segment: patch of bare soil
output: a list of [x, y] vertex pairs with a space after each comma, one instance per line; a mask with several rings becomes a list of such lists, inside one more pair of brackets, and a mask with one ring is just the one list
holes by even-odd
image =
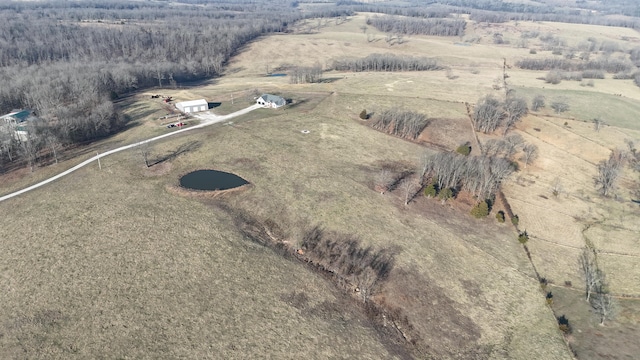
[[431, 118], [429, 124], [419, 136], [417, 140], [421, 143], [431, 144], [440, 147], [451, 150], [455, 150], [460, 145], [468, 142], [474, 144], [474, 136], [471, 130], [471, 126], [467, 118]]
[[[380, 295], [376, 295], [376, 303], [385, 304], [387, 308], [399, 309], [396, 318], [413, 319], [412, 333], [415, 345], [421, 353], [428, 354], [437, 358], [470, 359], [484, 359], [488, 357], [488, 353], [482, 350], [477, 343], [481, 336], [481, 329], [468, 317], [458, 310], [459, 305], [452, 299], [446, 296], [443, 291], [429, 279], [415, 271], [410, 271], [403, 269], [396, 269], [385, 284]], [[386, 326], [396, 326], [392, 322]], [[474, 291], [478, 290], [477, 285]]]

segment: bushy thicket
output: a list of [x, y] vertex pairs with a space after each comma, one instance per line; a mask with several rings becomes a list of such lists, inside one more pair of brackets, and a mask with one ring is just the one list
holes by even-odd
[[471, 215], [476, 218], [482, 218], [488, 216], [489, 212], [489, 207], [487, 201], [483, 200], [474, 206], [471, 210]]
[[462, 155], [464, 155], [466, 156], [470, 154], [471, 150], [471, 146], [468, 144], [461, 144], [456, 150], [456, 152]]
[[374, 115], [370, 125], [374, 129], [405, 138], [413, 140], [417, 138], [424, 129], [429, 124], [429, 120], [426, 115], [420, 113], [393, 108], [379, 112]]
[[334, 70], [343, 71], [362, 72], [367, 71], [427, 71], [440, 70], [441, 68], [435, 59], [424, 57], [401, 56], [389, 53], [383, 54], [372, 54], [362, 58], [345, 58], [334, 60], [332, 67]]
[[405, 18], [390, 16], [375, 16], [367, 19], [367, 24], [373, 26], [380, 31], [384, 32], [411, 35], [455, 36], [464, 35], [464, 31], [466, 26], [466, 21], [462, 19], [437, 19]]

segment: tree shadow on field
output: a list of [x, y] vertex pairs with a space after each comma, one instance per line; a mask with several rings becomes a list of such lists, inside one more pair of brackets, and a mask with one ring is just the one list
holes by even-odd
[[324, 78], [317, 82], [320, 83], [332, 83], [337, 81], [343, 79], [343, 77], [327, 77], [329, 78]]
[[149, 167], [162, 163], [166, 161], [174, 159], [180, 155], [197, 150], [202, 146], [202, 142], [197, 141], [181, 144], [178, 148], [158, 157], [152, 162], [150, 162]]
[[298, 107], [309, 102], [309, 100], [307, 99], [301, 99], [297, 100], [291, 100], [291, 102], [287, 101], [288, 103], [287, 105], [289, 109], [297, 108]]

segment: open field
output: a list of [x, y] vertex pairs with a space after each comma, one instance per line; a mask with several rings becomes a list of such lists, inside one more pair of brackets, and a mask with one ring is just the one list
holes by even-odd
[[[509, 64], [528, 55], [528, 49], [487, 43], [458, 46], [459, 38], [411, 36], [406, 43], [389, 47], [371, 26], [367, 31], [381, 40], [370, 42], [360, 28], [366, 15], [358, 15], [341, 25], [330, 24], [316, 34], [291, 34], [260, 38], [232, 60], [225, 76], [201, 87], [154, 90], [123, 100], [121, 105], [135, 127], [95, 145], [90, 154], [168, 131], [158, 120], [167, 111], [148, 95], [159, 92], [183, 100], [203, 97], [222, 104], [213, 112], [228, 113], [251, 104], [256, 93], [276, 92], [294, 100], [286, 109], [261, 109], [233, 121], [150, 145], [152, 159], [159, 159], [186, 144], [193, 150], [146, 169], [138, 151], [128, 151], [102, 160], [102, 171], [90, 166], [47, 187], [1, 203], [2, 274], [0, 358], [87, 358], [105, 356], [139, 358], [405, 358], [568, 359], [572, 358], [553, 315], [567, 314], [575, 333], [567, 338], [580, 358], [630, 357], [637, 353], [638, 299], [621, 300], [618, 320], [600, 328], [583, 299], [577, 256], [588, 239], [599, 252], [598, 259], [614, 294], [640, 297], [640, 254], [638, 249], [638, 205], [631, 203], [630, 187], [637, 186], [637, 175], [625, 168], [617, 200], [599, 198], [593, 186], [594, 166], [627, 138], [640, 139], [640, 90], [626, 81], [603, 79], [590, 89], [566, 80], [555, 87], [535, 79], [545, 73], [511, 69], [509, 81], [522, 96], [566, 97], [572, 110], [555, 118], [549, 109], [527, 116], [515, 130], [541, 151], [538, 161], [512, 175], [503, 190], [520, 221], [519, 228], [529, 231], [530, 263], [512, 226], [495, 222], [494, 213], [479, 221], [468, 215], [470, 204], [446, 203], [419, 197], [406, 207], [399, 190], [383, 195], [372, 190], [375, 174], [385, 162], [416, 166], [420, 156], [437, 150], [374, 131], [356, 117], [363, 108], [373, 113], [395, 106], [424, 113], [434, 119], [419, 139], [450, 149], [474, 138], [463, 102], [473, 103], [484, 94], [504, 95], [492, 87], [501, 70], [503, 56]], [[243, 237], [220, 203], [284, 224], [293, 243], [310, 223], [359, 237], [365, 245], [396, 250], [394, 273], [375, 299], [404, 310], [422, 344], [407, 350], [388, 339], [350, 299], [317, 273]], [[451, 81], [443, 71], [409, 73], [361, 73], [325, 72], [323, 84], [290, 85], [286, 77], [264, 77], [267, 65], [273, 70], [285, 64], [329, 64], [333, 58], [388, 52], [437, 58], [459, 76]], [[179, 196], [173, 189], [181, 175], [205, 167], [235, 173], [252, 183], [248, 190], [213, 200]], [[75, 159], [37, 170], [34, 175], [3, 177], [1, 194], [20, 188], [81, 160]], [[503, 24], [501, 29], [555, 28], [577, 43], [583, 27], [573, 24]], [[532, 263], [555, 295], [552, 309], [545, 302]], [[584, 36], [616, 37], [611, 28], [584, 27]], [[595, 116], [604, 116], [609, 124], [597, 133], [589, 122]], [[470, 26], [467, 34], [490, 37], [492, 30]], [[562, 181], [563, 192], [555, 198], [549, 189], [556, 178]], [[482, 142], [499, 136], [479, 134]]]

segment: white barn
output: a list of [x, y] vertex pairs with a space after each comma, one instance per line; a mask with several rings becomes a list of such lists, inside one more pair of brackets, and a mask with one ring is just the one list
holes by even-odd
[[283, 98], [279, 96], [268, 94], [264, 94], [256, 100], [257, 104], [261, 105], [265, 107], [278, 108], [282, 106], [286, 105], [286, 100]]
[[177, 109], [184, 113], [191, 113], [204, 111], [208, 110], [208, 103], [204, 98], [199, 100], [195, 100], [189, 101], [179, 102], [175, 105]]

